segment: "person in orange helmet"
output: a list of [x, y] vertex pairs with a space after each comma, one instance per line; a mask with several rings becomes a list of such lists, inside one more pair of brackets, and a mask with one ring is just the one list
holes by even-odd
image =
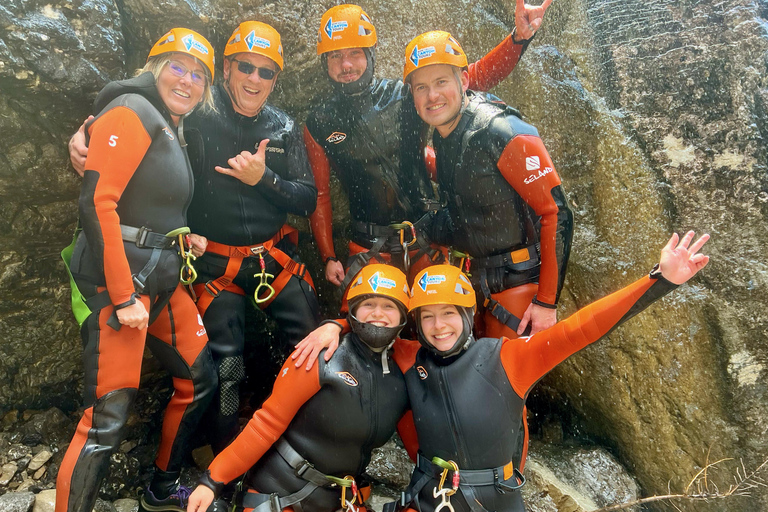
[[55, 512], [92, 512], [112, 455], [125, 437], [125, 427], [138, 390], [145, 344], [173, 377], [174, 393], [166, 408], [154, 476], [140, 503], [154, 511], [181, 510], [190, 491], [178, 484], [182, 461], [188, 455], [190, 438], [215, 392], [216, 378], [205, 329], [191, 296], [180, 282], [184, 253], [183, 235], [188, 233], [186, 210], [193, 193], [193, 178], [178, 126], [182, 118], [202, 103], [212, 104], [210, 91], [214, 73], [213, 49], [206, 39], [192, 30], [176, 27], [161, 37], [151, 49], [146, 65], [135, 78], [109, 83], [94, 101], [97, 114], [85, 127], [90, 145], [79, 202], [82, 229], [76, 241], [69, 266], [74, 282], [91, 310], [82, 323], [85, 411], [61, 464], [57, 478]]
[[[377, 32], [371, 17], [358, 5], [345, 4], [331, 7], [322, 15], [317, 38], [317, 54], [321, 57], [322, 67], [335, 91], [313, 109], [307, 119], [304, 137], [318, 192], [318, 207], [309, 219], [324, 263], [326, 279], [343, 289], [357, 270], [369, 260], [388, 261], [413, 275], [421, 268], [441, 259], [442, 255], [425, 233], [438, 203], [420, 157], [419, 132], [423, 125], [413, 113], [408, 89], [402, 81], [375, 77]], [[473, 88], [488, 91], [512, 71], [539, 27], [551, 0], [546, 0], [539, 6], [526, 5], [523, 0], [516, 0], [514, 31], [486, 56], [468, 68]], [[335, 171], [349, 199], [351, 218], [348, 271], [337, 258], [333, 243], [329, 180], [331, 168]]]
[[254, 511], [297, 510], [308, 512], [333, 512], [337, 510], [363, 510], [367, 493], [361, 477], [371, 458], [372, 450], [388, 441], [409, 408], [400, 361], [419, 348], [417, 343], [400, 340], [398, 334], [405, 324], [409, 295], [406, 277], [401, 271], [389, 265], [372, 264], [362, 268], [352, 281], [348, 292], [349, 312], [347, 319], [352, 331], [345, 336], [330, 363], [321, 359], [308, 372], [296, 367], [289, 358], [275, 382], [272, 394], [230, 446], [215, 458], [190, 498], [188, 512], [205, 512], [227, 483], [247, 471], [244, 483], [246, 491], [236, 498], [236, 510]]
[[536, 129], [523, 121], [517, 111], [471, 90], [466, 55], [458, 41], [447, 31], [431, 31], [414, 38], [406, 48], [403, 80], [411, 86], [415, 108], [422, 120], [435, 128], [432, 139], [436, 154], [437, 181], [446, 199], [451, 228], [447, 241], [471, 266], [471, 280], [482, 297], [482, 315], [486, 335], [514, 337], [529, 332], [534, 333], [555, 325], [558, 296], [563, 284], [572, 239], [573, 219], [560, 179]]
[[468, 278], [454, 266], [432, 266], [417, 276], [410, 299], [409, 310], [417, 322], [421, 349], [408, 360], [405, 380], [419, 444], [417, 465], [408, 488], [397, 507], [384, 507], [388, 511], [405, 507], [420, 512], [433, 512], [445, 508], [458, 512], [524, 512], [525, 508], [520, 490], [525, 481], [522, 473], [525, 456], [520, 460], [517, 446], [526, 434], [519, 429], [526, 399], [536, 383], [556, 366], [586, 346], [597, 341], [662, 297], [687, 281], [708, 264], [709, 257], [698, 252], [710, 237], [706, 234], [695, 241], [692, 230], [681, 238], [675, 233], [662, 250], [659, 262], [649, 274], [626, 287], [581, 309], [570, 317], [529, 337], [510, 339], [506, 337], [475, 339], [472, 333], [472, 318], [476, 304], [474, 291]]

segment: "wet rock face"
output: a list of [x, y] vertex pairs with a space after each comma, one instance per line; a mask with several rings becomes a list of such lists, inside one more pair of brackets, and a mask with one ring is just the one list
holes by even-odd
[[[667, 492], [667, 483], [681, 488], [704, 463], [711, 445], [711, 458], [734, 457], [754, 468], [768, 452], [765, 375], [767, 318], [766, 265], [768, 198], [766, 139], [768, 135], [765, 6], [755, 1], [580, 0], [552, 5], [540, 33], [514, 74], [493, 91], [521, 111], [540, 131], [564, 183], [576, 216], [576, 236], [560, 317], [650, 270], [669, 231], [693, 228], [714, 234], [708, 251], [714, 258], [702, 276], [556, 370], [538, 387], [537, 402], [567, 411], [577, 432], [607, 444], [636, 477], [644, 493]], [[233, 0], [176, 2], [83, 0], [58, 4], [32, 0], [6, 0], [0, 6], [0, 292], [0, 383], [0, 410], [57, 407], [69, 414], [79, 406], [79, 382], [82, 377], [77, 328], [68, 310], [68, 291], [58, 252], [72, 238], [79, 182], [68, 170], [65, 141], [88, 114], [95, 93], [110, 79], [122, 78], [143, 63], [152, 42], [173, 25], [188, 26], [207, 35], [218, 50], [238, 21], [253, 18], [271, 23], [282, 33], [287, 62], [272, 100], [303, 120], [314, 97], [329, 89], [313, 49], [319, 14], [333, 3], [275, 2], [253, 7]], [[472, 60], [487, 51], [512, 28], [513, 12], [494, 1], [464, 2], [446, 0], [421, 5], [399, 2], [372, 2], [365, 7], [379, 29], [378, 76], [400, 76], [404, 44], [423, 29], [444, 28], [458, 36]], [[44, 447], [60, 441], [32, 426], [12, 433]], [[2, 473], [28, 471], [36, 452], [3, 461]], [[762, 509], [758, 490], [751, 501], [719, 504], [731, 510]], [[134, 458], [141, 467], [151, 466], [151, 449]], [[322, 281], [320, 263], [314, 259], [313, 274]], [[61, 458], [54, 452], [46, 476]], [[138, 408], [142, 422], [153, 416]], [[3, 446], [22, 444], [15, 438]]]

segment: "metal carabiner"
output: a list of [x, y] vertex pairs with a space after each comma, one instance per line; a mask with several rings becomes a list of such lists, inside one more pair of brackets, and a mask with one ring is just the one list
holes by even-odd
[[[459, 487], [460, 477], [458, 465], [453, 460], [445, 461], [437, 457], [433, 457], [432, 463], [444, 468], [441, 477], [440, 481], [438, 486], [434, 488], [432, 493], [434, 498], [440, 498], [441, 502], [435, 507], [434, 512], [438, 512], [445, 508], [451, 512], [455, 512], [449, 498], [456, 493]], [[443, 488], [449, 471], [453, 471], [453, 474], [450, 488]]]
[[[177, 234], [179, 251], [183, 261], [180, 271], [180, 281], [182, 285], [189, 286], [197, 279], [197, 273], [192, 263], [196, 258], [191, 251], [191, 242], [188, 233], [181, 232]], [[189, 251], [186, 250], [186, 246], [190, 247]]]
[[[259, 257], [261, 272], [253, 275], [260, 278], [260, 282], [257, 286], [254, 292], [254, 300], [256, 304], [261, 304], [271, 299], [276, 294], [275, 290], [267, 280], [274, 277], [274, 275], [267, 273], [263, 255], [259, 253]], [[259, 297], [261, 290], [266, 287], [269, 292], [265, 297], [261, 298]]]

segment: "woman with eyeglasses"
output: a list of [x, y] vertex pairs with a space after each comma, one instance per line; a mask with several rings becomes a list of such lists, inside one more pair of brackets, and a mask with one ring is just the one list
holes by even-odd
[[216, 387], [216, 377], [207, 343], [208, 337], [192, 298], [179, 281], [192, 277], [185, 250], [186, 212], [193, 194], [193, 177], [186, 151], [179, 142], [181, 119], [201, 103], [211, 103], [210, 89], [214, 71], [213, 48], [198, 32], [174, 27], [152, 47], [147, 63], [134, 78], [108, 84], [95, 99], [96, 117], [86, 125], [89, 148], [79, 203], [82, 230], [77, 239], [69, 268], [91, 312], [82, 325], [85, 370], [84, 395], [86, 409], [60, 467], [57, 482], [56, 512], [91, 512], [111, 456], [123, 439], [126, 422], [137, 393], [145, 343], [173, 377], [174, 393], [166, 409], [152, 483], [141, 498], [141, 510], [183, 510], [189, 490], [179, 485], [178, 478], [189, 440]]

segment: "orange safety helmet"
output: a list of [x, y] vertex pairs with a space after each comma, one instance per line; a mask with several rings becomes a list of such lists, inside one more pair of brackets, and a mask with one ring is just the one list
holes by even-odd
[[389, 298], [396, 302], [404, 311], [408, 311], [409, 299], [409, 290], [405, 274], [397, 268], [387, 264], [369, 264], [361, 269], [349, 285], [347, 299], [350, 306], [350, 311], [354, 310], [354, 305], [366, 296], [374, 295]]
[[458, 42], [449, 32], [439, 31], [430, 31], [422, 34], [414, 38], [406, 47], [403, 79], [404, 83], [410, 74], [417, 69], [436, 64], [446, 64], [465, 69], [468, 65], [467, 56]]
[[254, 21], [247, 21], [240, 24], [232, 34], [225, 47], [224, 52], [225, 57], [239, 53], [254, 53], [267, 57], [276, 63], [280, 70], [283, 70], [284, 64], [283, 49], [280, 34], [271, 26], [265, 23]]
[[147, 60], [153, 57], [167, 53], [176, 52], [184, 53], [196, 58], [204, 64], [210, 73], [210, 80], [213, 81], [214, 75], [214, 51], [207, 39], [198, 33], [192, 30], [184, 28], [173, 28], [160, 38], [151, 49]]
[[474, 308], [476, 304], [475, 292], [468, 278], [455, 266], [443, 264], [431, 266], [423, 270], [416, 276], [410, 298], [409, 309], [410, 313], [423, 306], [430, 305], [446, 304], [469, 308]]
[[370, 18], [359, 5], [347, 4], [342, 4], [329, 9], [323, 14], [318, 31], [317, 44], [317, 54], [320, 55], [332, 51], [351, 48], [370, 48], [375, 46], [377, 41], [376, 30]]

